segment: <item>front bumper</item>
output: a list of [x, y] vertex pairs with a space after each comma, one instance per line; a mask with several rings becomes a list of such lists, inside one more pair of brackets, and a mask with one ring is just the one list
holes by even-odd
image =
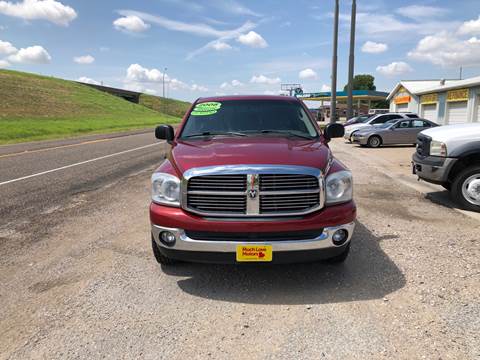
[[[329, 207], [310, 215], [296, 218], [247, 219], [227, 219], [221, 218], [213, 219], [203, 218], [186, 212], [181, 209], [152, 204], [150, 213], [152, 236], [160, 251], [166, 256], [173, 259], [196, 262], [231, 263], [236, 263], [236, 245], [272, 245], [274, 263], [311, 261], [335, 256], [343, 252], [351, 240], [355, 225], [356, 209], [354, 201], [348, 203]], [[244, 233], [281, 232], [319, 229], [323, 227], [323, 232], [313, 239], [285, 240], [274, 240], [263, 241], [260, 235], [256, 241], [226, 241], [193, 239], [187, 236], [186, 231], [213, 231], [230, 233]], [[333, 233], [340, 229], [345, 229], [348, 233], [348, 237], [345, 243], [337, 247], [332, 240]], [[172, 246], [168, 246], [161, 241], [159, 237], [162, 231], [169, 231], [175, 235], [176, 241]]]
[[[316, 238], [303, 240], [275, 241], [258, 241], [252, 242], [230, 241], [211, 241], [191, 239], [186, 235], [185, 230], [160, 227], [152, 224], [152, 236], [160, 251], [164, 255], [170, 258], [184, 261], [197, 262], [220, 263], [236, 263], [236, 249], [237, 245], [271, 245], [273, 253], [272, 262], [277, 263], [304, 262], [325, 259], [341, 254], [347, 247], [352, 237], [355, 225], [354, 222], [334, 227], [325, 228], [322, 234]], [[333, 233], [340, 229], [348, 230], [348, 237], [346, 242], [339, 246], [335, 245], [332, 240]], [[162, 231], [168, 231], [174, 234], [176, 238], [174, 246], [167, 246], [161, 242], [159, 236]]]
[[368, 137], [366, 136], [361, 136], [354, 134], [352, 138], [352, 142], [358, 144], [363, 145], [367, 145], [368, 139]]
[[448, 178], [450, 171], [458, 159], [454, 158], [446, 158], [434, 156], [421, 156], [417, 153], [414, 153], [412, 157], [412, 163], [413, 171], [420, 179], [436, 184], [443, 184], [448, 182]]

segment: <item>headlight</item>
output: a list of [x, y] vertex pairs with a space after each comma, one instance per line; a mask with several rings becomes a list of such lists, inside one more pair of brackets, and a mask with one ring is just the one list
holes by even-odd
[[152, 176], [152, 198], [153, 202], [161, 204], [179, 207], [180, 187], [180, 180], [176, 177], [172, 175], [164, 173], [154, 173]]
[[326, 204], [333, 204], [345, 202], [352, 200], [353, 192], [353, 185], [352, 176], [350, 171], [340, 171], [329, 175], [326, 179], [325, 187], [326, 189]]
[[445, 143], [438, 141], [432, 140], [430, 144], [430, 154], [431, 156], [435, 156], [446, 157], [447, 155], [447, 148]]

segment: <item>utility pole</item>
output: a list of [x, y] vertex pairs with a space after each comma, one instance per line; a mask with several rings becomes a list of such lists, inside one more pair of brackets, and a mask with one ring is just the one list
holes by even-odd
[[337, 60], [338, 38], [338, 32], [339, 10], [339, 0], [335, 0], [334, 22], [333, 41], [333, 51], [332, 62], [331, 95], [330, 123], [336, 123], [336, 99], [337, 77]]
[[350, 45], [349, 63], [348, 84], [347, 89], [348, 87], [347, 108], [347, 119], [353, 118], [353, 89], [354, 67], [355, 40], [356, 13], [356, 0], [352, 0], [351, 19]]
[[163, 92], [162, 97], [165, 98], [165, 77], [167, 69], [165, 66], [163, 74], [163, 79], [162, 83], [163, 87]]

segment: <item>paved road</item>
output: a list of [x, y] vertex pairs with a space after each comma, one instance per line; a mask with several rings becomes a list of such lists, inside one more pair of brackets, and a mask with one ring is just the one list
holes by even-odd
[[[68, 169], [67, 174], [60, 172], [20, 184], [28, 194], [22, 195], [27, 211], [11, 207], [19, 215], [4, 228], [3, 243], [20, 245], [3, 248], [0, 260], [0, 359], [61, 358], [234, 359], [366, 359], [476, 359], [480, 356], [479, 222], [447, 207], [437, 205], [385, 173], [368, 157], [357, 155], [351, 146], [336, 141], [332, 146], [336, 155], [351, 168], [355, 177], [355, 194], [359, 209], [358, 227], [354, 237], [351, 256], [343, 266], [311, 264], [265, 267], [242, 267], [187, 264], [162, 269], [153, 259], [150, 248], [148, 212], [150, 172], [161, 156], [156, 147], [106, 161]], [[28, 201], [46, 186], [57, 186], [62, 195], [52, 192]], [[146, 145], [152, 138], [141, 136], [127, 140], [133, 147]], [[46, 225], [43, 233], [27, 232], [33, 222]], [[112, 143], [116, 151], [129, 148]], [[53, 207], [49, 212], [40, 212], [35, 209]], [[87, 182], [75, 181], [84, 175]], [[4, 186], [2, 196], [9, 195]], [[102, 168], [106, 175], [97, 176]]]
[[[79, 139], [20, 144], [0, 147], [0, 248], [21, 245], [25, 242], [37, 241], [47, 234], [53, 225], [62, 222], [63, 209], [75, 207], [81, 202], [83, 194], [123, 181], [126, 177], [159, 164], [163, 159], [165, 151], [165, 143], [156, 140], [151, 131], [147, 133], [135, 133], [123, 136], [91, 136]], [[12, 233], [14, 239], [19, 240], [12, 243]]]

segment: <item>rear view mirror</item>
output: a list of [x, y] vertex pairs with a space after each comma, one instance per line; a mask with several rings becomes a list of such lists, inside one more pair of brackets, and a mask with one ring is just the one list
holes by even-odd
[[343, 136], [345, 132], [345, 127], [341, 124], [335, 123], [331, 123], [326, 126], [324, 132], [325, 136], [327, 139], [338, 138]]
[[173, 142], [174, 136], [174, 130], [172, 126], [168, 125], [161, 125], [156, 127], [155, 132], [155, 136], [156, 138], [161, 140], [165, 140], [169, 143]]

